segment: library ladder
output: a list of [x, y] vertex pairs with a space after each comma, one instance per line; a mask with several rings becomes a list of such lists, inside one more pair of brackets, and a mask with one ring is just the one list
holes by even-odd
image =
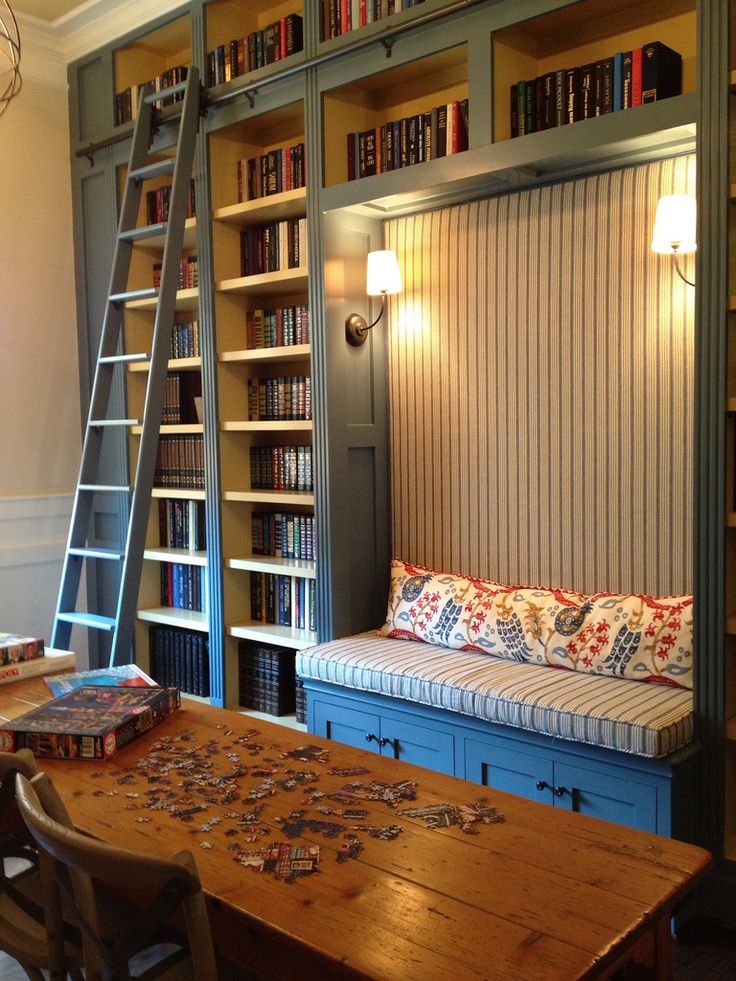
[[[165, 98], [183, 94], [180, 116], [170, 118], [178, 127], [172, 155], [155, 158], [151, 153], [152, 138], [162, 119], [155, 103], [165, 95], [149, 86], [143, 88], [133, 134], [97, 360], [55, 616], [51, 647], [68, 650], [74, 625], [111, 633], [109, 665], [124, 663], [131, 659], [134, 621], [159, 438], [187, 212], [200, 111], [199, 71], [192, 65], [185, 80], [166, 89]], [[140, 444], [132, 486], [113, 486], [99, 481], [103, 436], [108, 427], [128, 427], [140, 425]], [[129, 503], [122, 550], [95, 548], [88, 544], [94, 496], [126, 493]], [[113, 372], [140, 361], [150, 361], [142, 419], [110, 418]], [[81, 573], [88, 559], [118, 564], [117, 602], [104, 611], [77, 610]], [[158, 288], [128, 290], [128, 280], [134, 243], [155, 236], [163, 236], [163, 258]], [[156, 301], [150, 353], [121, 353], [126, 303], [139, 300]], [[172, 173], [167, 221], [136, 228], [144, 182]]]

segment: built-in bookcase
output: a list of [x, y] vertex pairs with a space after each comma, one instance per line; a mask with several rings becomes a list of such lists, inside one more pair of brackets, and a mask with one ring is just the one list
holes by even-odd
[[[385, 68], [381, 72], [332, 89], [323, 95], [324, 186], [329, 187], [349, 180], [348, 134], [373, 132], [373, 152], [381, 172], [380, 161], [386, 138], [384, 126], [403, 121], [406, 131], [406, 121], [423, 117], [442, 106], [447, 107], [468, 99], [468, 53], [466, 44], [460, 44], [398, 66]], [[414, 163], [423, 162], [425, 158], [421, 155]], [[377, 173], [375, 161], [371, 174]], [[449, 155], [443, 146], [442, 156]], [[462, 149], [467, 148], [467, 135]], [[467, 112], [463, 125], [467, 127]], [[355, 177], [361, 177], [356, 167]]]
[[[217, 336], [218, 411], [223, 555], [223, 591], [227, 665], [236, 672], [239, 641], [248, 640], [297, 650], [317, 640], [314, 606], [316, 562], [301, 533], [313, 526], [314, 502], [313, 481], [305, 475], [299, 490], [274, 462], [274, 487], [257, 477], [257, 460], [268, 459], [311, 460], [313, 427], [311, 405], [297, 408], [296, 390], [303, 394], [312, 381], [306, 234], [307, 194], [305, 180], [309, 170], [305, 145], [304, 102], [298, 100], [214, 131], [208, 137], [212, 172], [214, 307]], [[251, 267], [245, 266], [246, 245], [256, 243], [264, 269], [250, 254]], [[287, 547], [286, 524], [299, 530], [296, 546]], [[268, 589], [276, 589], [275, 599], [267, 603]], [[254, 404], [260, 388], [261, 405]]]
[[174, 69], [190, 66], [192, 59], [190, 17], [180, 16], [147, 33], [138, 40], [134, 40], [116, 49], [113, 54], [114, 90], [116, 99], [131, 89], [131, 112], [134, 119], [138, 88], [157, 78], [161, 78]]

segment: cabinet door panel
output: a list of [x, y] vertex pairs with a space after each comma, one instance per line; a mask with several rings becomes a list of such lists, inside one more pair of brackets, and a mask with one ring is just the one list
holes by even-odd
[[570, 764], [556, 763], [554, 768], [555, 786], [554, 805], [642, 830], [656, 831], [657, 795], [655, 788]]
[[440, 732], [427, 726], [418, 725], [391, 716], [382, 719], [381, 736], [389, 741], [382, 750], [383, 755], [392, 755], [396, 758], [440, 772], [454, 775], [454, 736], [448, 732]]
[[552, 763], [543, 757], [497, 743], [472, 740], [465, 740], [465, 778], [496, 789], [552, 804], [553, 769]]
[[[352, 707], [346, 708], [327, 701], [317, 700], [314, 706], [314, 717], [315, 734], [347, 744], [379, 753], [380, 718], [377, 714], [360, 711]], [[372, 735], [370, 741], [365, 737]]]

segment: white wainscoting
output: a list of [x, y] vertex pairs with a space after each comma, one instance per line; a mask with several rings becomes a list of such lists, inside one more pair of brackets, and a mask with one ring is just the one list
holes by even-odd
[[[42, 637], [50, 644], [56, 602], [73, 501], [73, 494], [0, 498], [0, 631], [20, 633]], [[75, 631], [72, 644], [76, 654], [78, 668], [86, 668], [88, 661], [86, 634], [82, 631]]]

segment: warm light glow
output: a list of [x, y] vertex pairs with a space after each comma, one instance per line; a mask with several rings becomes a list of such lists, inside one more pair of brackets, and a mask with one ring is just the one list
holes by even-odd
[[694, 252], [696, 248], [696, 200], [694, 196], [685, 194], [663, 196], [658, 203], [651, 247], [653, 251], [664, 254], [675, 252], [680, 254]]
[[366, 292], [369, 295], [396, 294], [401, 292], [402, 286], [397, 257], [393, 250], [380, 250], [369, 252], [367, 258], [367, 269]]

